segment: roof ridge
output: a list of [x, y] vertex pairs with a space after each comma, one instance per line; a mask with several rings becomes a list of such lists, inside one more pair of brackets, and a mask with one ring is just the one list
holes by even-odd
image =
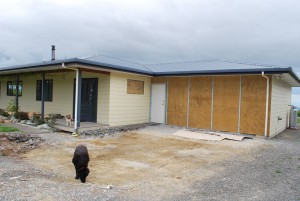
[[89, 60], [87, 59], [99, 56], [102, 56], [115, 59], [118, 60], [128, 62], [133, 64], [137, 64], [142, 66], [148, 70], [152, 72], [153, 72], [152, 70], [148, 68], [143, 64], [127, 60], [119, 58], [106, 55], [99, 53], [98, 54], [88, 57], [82, 59]]
[[204, 62], [215, 61], [219, 61], [219, 59], [209, 59], [205, 60], [200, 60], [188, 61], [174, 62], [170, 62], [158, 63], [144, 64], [148, 66], [149, 65], [157, 65], [164, 64], [162, 65], [167, 64], [174, 64], [185, 63], [189, 63]]

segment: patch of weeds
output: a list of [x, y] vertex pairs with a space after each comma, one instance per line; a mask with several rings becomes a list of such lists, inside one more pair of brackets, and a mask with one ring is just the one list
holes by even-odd
[[281, 173], [283, 173], [279, 170], [274, 171], [279, 174]]
[[4, 125], [0, 125], [0, 132], [10, 132], [19, 131], [17, 128], [5, 126]]

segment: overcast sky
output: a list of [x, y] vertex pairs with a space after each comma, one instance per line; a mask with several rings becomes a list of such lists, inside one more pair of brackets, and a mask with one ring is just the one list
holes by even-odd
[[[5, 66], [41, 61], [45, 58], [50, 59], [51, 45], [56, 45], [56, 58], [84, 57], [93, 55], [98, 53], [142, 63], [152, 63], [210, 59], [216, 58], [244, 62], [292, 66], [300, 76], [300, 0], [176, 0], [89, 0], [2, 0], [0, 6], [0, 67]], [[293, 95], [293, 102], [300, 106], [300, 90], [296, 89]]]

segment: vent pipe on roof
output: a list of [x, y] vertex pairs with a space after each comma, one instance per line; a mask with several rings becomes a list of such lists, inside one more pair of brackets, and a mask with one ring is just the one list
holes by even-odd
[[52, 59], [50, 60], [54, 61], [55, 59], [55, 45], [52, 45]]

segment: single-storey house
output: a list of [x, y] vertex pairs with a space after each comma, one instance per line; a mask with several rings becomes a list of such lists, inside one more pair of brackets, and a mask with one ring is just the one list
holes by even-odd
[[31, 112], [38, 112], [42, 114], [57, 113], [64, 115], [72, 114], [75, 119], [74, 127], [75, 131], [80, 127], [80, 121], [95, 122], [111, 126], [153, 122], [186, 127], [238, 133], [253, 134], [269, 137], [276, 135], [288, 127], [289, 121], [289, 113], [291, 101], [291, 87], [300, 87], [300, 82], [299, 78], [290, 67], [259, 65], [227, 61], [213, 60], [143, 65], [105, 56], [99, 55], [85, 59], [73, 58], [5, 67], [0, 68], [0, 108], [6, 108], [11, 99], [16, 99], [22, 111]]

